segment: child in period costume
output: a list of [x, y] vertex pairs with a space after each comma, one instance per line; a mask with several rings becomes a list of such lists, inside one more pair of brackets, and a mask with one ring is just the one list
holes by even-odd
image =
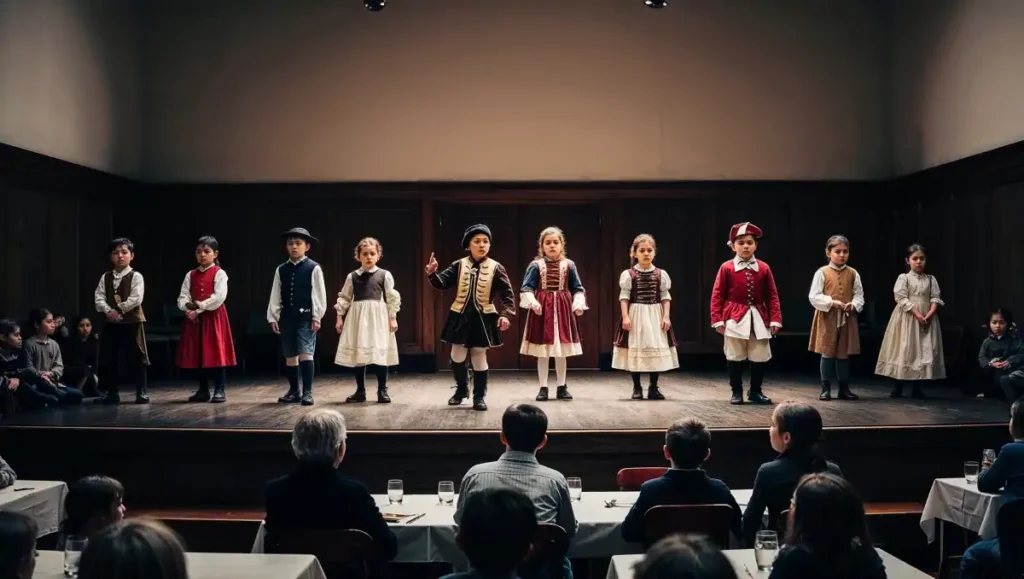
[[912, 397], [925, 398], [919, 383], [924, 380], [935, 380], [945, 378], [945, 369], [940, 325], [936, 315], [939, 306], [944, 305], [938, 284], [934, 276], [924, 273], [927, 258], [923, 246], [915, 244], [908, 247], [906, 262], [911, 269], [908, 273], [900, 274], [894, 287], [895, 307], [885, 332], [874, 373], [894, 379], [894, 387], [890, 396], [894, 398], [902, 397], [904, 381], [912, 381]]
[[113, 239], [110, 245], [110, 253], [113, 269], [102, 275], [94, 293], [95, 309], [105, 317], [102, 343], [100, 349], [102, 367], [108, 369], [111, 375], [109, 379], [103, 379], [107, 387], [105, 395], [97, 399], [98, 404], [116, 404], [120, 402], [119, 387], [125, 383], [136, 382], [136, 404], [150, 403], [147, 393], [147, 368], [149, 360], [144, 326], [146, 319], [142, 306], [145, 289], [143, 276], [129, 265], [134, 258], [134, 245], [128, 238]]
[[671, 280], [667, 272], [653, 265], [656, 245], [653, 237], [647, 234], [640, 234], [634, 240], [629, 254], [635, 265], [621, 273], [619, 280], [619, 296], [621, 323], [615, 338], [612, 360], [612, 368], [630, 371], [633, 383], [632, 400], [643, 400], [641, 373], [649, 373], [648, 400], [664, 400], [664, 395], [659, 391], [658, 382], [659, 374], [679, 367], [677, 344], [671, 325], [670, 313], [671, 297]]
[[753, 256], [763, 231], [752, 223], [746, 222], [731, 226], [729, 245], [736, 254], [735, 258], [722, 264], [717, 274], [712, 293], [710, 308], [712, 327], [725, 336], [724, 347], [732, 392], [731, 404], [743, 404], [742, 379], [746, 363], [750, 361], [750, 388], [747, 396], [749, 401], [758, 404], [772, 404], [771, 400], [762, 393], [764, 365], [771, 359], [770, 338], [783, 326], [777, 289], [769, 265]]
[[980, 382], [970, 395], [975, 395], [979, 391], [986, 397], [996, 397], [1001, 395], [1011, 402], [1017, 399], [1024, 390], [1024, 344], [1013, 321], [1013, 315], [1008, 309], [998, 308], [989, 315], [989, 335], [984, 341], [979, 350], [978, 360], [981, 370]]
[[441, 335], [441, 340], [451, 345], [451, 360], [456, 383], [456, 392], [448, 401], [449, 405], [459, 405], [468, 395], [468, 371], [466, 363], [467, 356], [471, 359], [473, 370], [473, 409], [481, 411], [488, 409], [485, 400], [488, 380], [487, 349], [503, 345], [500, 333], [506, 331], [515, 312], [514, 294], [505, 269], [501, 264], [488, 257], [491, 241], [491, 231], [486, 225], [478, 224], [468, 228], [463, 237], [463, 247], [471, 254], [452, 263], [443, 270], [438, 271], [438, 264], [432, 253], [425, 269], [429, 282], [436, 290], [444, 290], [456, 285], [458, 290]]
[[865, 303], [862, 283], [858, 272], [846, 265], [849, 255], [849, 240], [843, 235], [834, 235], [826, 241], [826, 255], [830, 263], [820, 268], [813, 277], [808, 299], [815, 310], [810, 333], [809, 350], [821, 355], [820, 368], [822, 387], [819, 399], [824, 401], [831, 400], [831, 377], [836, 377], [839, 388], [838, 399], [843, 400], [858, 400], [857, 396], [849, 390], [849, 355], [860, 354], [858, 315]]
[[521, 345], [520, 354], [536, 357], [540, 388], [535, 400], [544, 401], [549, 399], [548, 386], [548, 359], [554, 356], [557, 384], [557, 400], [572, 400], [566, 382], [567, 357], [580, 355], [582, 351], [576, 316], [581, 316], [587, 308], [585, 290], [581, 283], [575, 263], [565, 256], [565, 243], [563, 231], [556, 227], [548, 227], [541, 232], [538, 242], [538, 257], [527, 267], [520, 293], [520, 307], [527, 310], [526, 328]]
[[[273, 331], [281, 336], [282, 353], [286, 360], [286, 372], [289, 383], [289, 391], [277, 401], [281, 403], [300, 403], [307, 406], [315, 403], [312, 395], [316, 334], [320, 328], [322, 318], [326, 311], [326, 290], [321, 265], [305, 256], [312, 244], [319, 241], [303, 228], [294, 228], [282, 234], [290, 259], [276, 268], [266, 317]], [[299, 383], [300, 372], [302, 381], [302, 390], [300, 394]]]
[[350, 403], [366, 401], [365, 381], [366, 367], [372, 365], [377, 381], [377, 403], [391, 403], [387, 388], [388, 367], [399, 364], [397, 342], [395, 334], [398, 328], [397, 317], [401, 304], [400, 294], [395, 290], [395, 284], [391, 273], [376, 266], [382, 255], [382, 246], [376, 238], [368, 237], [359, 241], [355, 251], [355, 258], [362, 266], [347, 276], [335, 306], [337, 313], [336, 329], [340, 335], [335, 364], [352, 368], [356, 379], [357, 391], [345, 400]]
[[[186, 313], [186, 318], [182, 323], [181, 339], [177, 352], [177, 367], [184, 369], [197, 369], [199, 373], [199, 389], [189, 398], [189, 402], [208, 402], [221, 403], [226, 401], [225, 390], [226, 368], [237, 365], [229, 317], [224, 303], [228, 293], [228, 275], [219, 265], [219, 243], [213, 236], [203, 236], [198, 241], [195, 251], [198, 267], [185, 275], [177, 302], [178, 308]], [[211, 398], [209, 382], [211, 374], [214, 382], [214, 392]]]

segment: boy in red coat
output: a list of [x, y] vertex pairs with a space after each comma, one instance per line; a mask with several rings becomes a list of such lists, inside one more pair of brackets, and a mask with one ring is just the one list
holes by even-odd
[[742, 380], [746, 361], [750, 361], [750, 387], [747, 400], [757, 404], [769, 404], [773, 402], [761, 392], [765, 363], [771, 359], [769, 340], [782, 326], [779, 297], [773, 276], [768, 264], [755, 258], [754, 253], [763, 231], [754, 224], [747, 222], [731, 226], [729, 245], [736, 254], [735, 258], [724, 263], [719, 269], [712, 293], [710, 310], [712, 327], [725, 337], [724, 348], [732, 391], [731, 404], [743, 404], [743, 387]]

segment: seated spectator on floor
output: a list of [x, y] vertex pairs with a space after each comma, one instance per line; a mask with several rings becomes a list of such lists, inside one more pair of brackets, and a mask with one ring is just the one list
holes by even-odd
[[62, 540], [71, 537], [82, 537], [90, 539], [106, 528], [123, 520], [126, 509], [123, 502], [124, 488], [120, 482], [112, 478], [99, 475], [92, 475], [80, 479], [71, 485], [65, 500], [65, 517], [61, 529]]
[[441, 579], [515, 579], [517, 569], [523, 562], [530, 550], [532, 541], [537, 530], [537, 520], [533, 504], [529, 498], [521, 492], [509, 489], [491, 488], [475, 493], [465, 502], [462, 520], [456, 536], [456, 543], [469, 560], [472, 570], [468, 572], [450, 574]]
[[23, 345], [20, 328], [17, 323], [9, 319], [0, 319], [0, 374], [7, 389], [12, 392], [23, 408], [29, 409], [58, 404], [55, 385], [36, 371], [30, 364]]
[[133, 519], [109, 527], [90, 540], [80, 559], [78, 579], [188, 579], [186, 552], [182, 539], [173, 531], [158, 521], [143, 519]]
[[388, 561], [394, 559], [397, 553], [397, 538], [384, 520], [372, 496], [363, 484], [338, 472], [346, 452], [347, 431], [344, 417], [336, 410], [316, 409], [301, 417], [293, 430], [291, 445], [298, 462], [293, 472], [269, 483], [266, 493], [266, 525], [268, 530], [287, 529], [359, 529], [369, 534], [373, 541], [371, 564], [373, 575], [380, 575]]
[[100, 396], [98, 374], [99, 336], [93, 332], [93, 326], [88, 316], [80, 315], [74, 319], [73, 333], [59, 342], [65, 367], [64, 382], [83, 392], [84, 396], [93, 397]]
[[886, 579], [886, 570], [868, 535], [864, 505], [850, 484], [842, 477], [827, 473], [818, 473], [805, 476], [798, 485], [792, 498], [785, 542], [773, 566], [769, 579], [804, 579], [817, 577], [835, 579]]
[[[977, 485], [979, 491], [999, 494], [1001, 489], [1006, 500], [1024, 500], [1024, 399], [1018, 399], [1012, 404], [1009, 430], [1013, 441], [1003, 446], [994, 462], [984, 463]], [[990, 576], [1001, 572], [1001, 554], [998, 538], [979, 541], [966, 550], [961, 561], [960, 577], [964, 579], [976, 579]]]
[[704, 423], [694, 417], [674, 422], [666, 432], [666, 443], [663, 449], [664, 456], [670, 461], [671, 467], [662, 477], [645, 482], [640, 489], [639, 496], [627, 515], [621, 527], [624, 540], [650, 546], [644, 531], [644, 516], [650, 508], [661, 505], [676, 505], [725, 504], [731, 506], [734, 511], [732, 530], [738, 541], [742, 539], [742, 513], [728, 486], [721, 480], [709, 477], [701, 467], [711, 456], [711, 435]]
[[[475, 494], [493, 488], [510, 488], [518, 491], [529, 497], [534, 506], [538, 523], [553, 523], [563, 527], [571, 541], [578, 528], [570, 497], [566, 478], [560, 473], [539, 463], [535, 454], [547, 444], [546, 432], [548, 421], [545, 413], [536, 406], [528, 404], [512, 404], [505, 412], [502, 418], [502, 428], [500, 439], [506, 450], [497, 461], [475, 465], [462, 478], [454, 521], [460, 526], [466, 503]], [[572, 577], [571, 565], [567, 559], [562, 562], [563, 576], [567, 579]], [[520, 569], [521, 576], [532, 576], [533, 570]], [[536, 573], [548, 573], [544, 570]]]
[[756, 534], [761, 527], [764, 510], [768, 510], [768, 529], [778, 530], [779, 514], [788, 508], [796, 485], [804, 475], [826, 471], [842, 477], [842, 472], [836, 464], [826, 461], [822, 453], [822, 441], [823, 423], [819, 412], [809, 404], [794, 402], [783, 402], [773, 412], [769, 432], [772, 448], [780, 454], [775, 460], [762, 464], [756, 475], [751, 496], [743, 516], [744, 543], [751, 548]]
[[2, 489], [12, 485], [16, 482], [17, 478], [16, 472], [13, 469], [1, 456], [0, 459], [0, 489]]
[[35, 308], [30, 313], [30, 321], [34, 335], [24, 342], [24, 348], [30, 364], [42, 377], [55, 386], [55, 395], [62, 404], [80, 404], [83, 397], [81, 391], [76, 388], [67, 386], [61, 382], [64, 372], [64, 366], [60, 348], [56, 341], [51, 338], [55, 330], [53, 314], [44, 308]]
[[634, 579], [738, 579], [735, 571], [729, 560], [716, 545], [706, 538], [701, 536], [673, 535], [662, 539], [648, 549], [642, 561], [634, 566]]
[[988, 397], [1005, 397], [1008, 401], [1016, 400], [1024, 391], [1024, 344], [1019, 335], [1011, 312], [1003, 307], [991, 312], [988, 325], [989, 334], [982, 344], [979, 351], [978, 360], [981, 370], [981, 377], [976, 389]]
[[19, 513], [0, 511], [0, 579], [31, 579], [35, 571], [36, 547], [36, 542], [38, 531], [36, 523], [28, 517]]

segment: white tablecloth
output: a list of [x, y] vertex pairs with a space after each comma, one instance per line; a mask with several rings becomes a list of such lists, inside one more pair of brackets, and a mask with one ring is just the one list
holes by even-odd
[[67, 493], [67, 486], [64, 482], [56, 481], [17, 480], [14, 485], [0, 490], [0, 510], [17, 512], [32, 518], [38, 526], [38, 536], [41, 537], [58, 531], [63, 517], [64, 500]]
[[[732, 564], [737, 577], [744, 578], [765, 579], [771, 574], [767, 571], [758, 572], [752, 548], [741, 550], [728, 550], [723, 552]], [[885, 565], [887, 577], [891, 579], [931, 579], [930, 576], [889, 554], [881, 549], [877, 550]], [[608, 570], [607, 579], [633, 579], [633, 569], [635, 564], [642, 560], [643, 555], [617, 555], [612, 558]]]
[[[311, 555], [266, 555], [203, 553], [186, 553], [189, 579], [326, 579], [319, 562]], [[63, 552], [51, 551], [40, 551], [33, 579], [65, 579], [63, 571]]]
[[[456, 527], [453, 518], [455, 507], [438, 505], [437, 495], [405, 495], [402, 505], [389, 505], [385, 495], [373, 495], [382, 513], [406, 513], [413, 515], [424, 513], [422, 517], [408, 523], [402, 522], [390, 524], [398, 539], [398, 552], [395, 562], [451, 562], [457, 566], [464, 565], [465, 559], [455, 542]], [[621, 536], [620, 527], [630, 507], [637, 497], [638, 492], [584, 492], [580, 501], [572, 503], [580, 527], [570, 546], [569, 554], [570, 558], [603, 558], [616, 554], [642, 552], [642, 545], [626, 543]], [[265, 526], [261, 525], [252, 549], [252, 553], [263, 553]], [[751, 496], [751, 490], [734, 490], [733, 494], [742, 509]], [[619, 506], [610, 508], [605, 506], [605, 502], [614, 499]]]
[[946, 521], [975, 532], [985, 539], [997, 537], [996, 516], [1003, 503], [1003, 496], [979, 492], [976, 484], [969, 484], [962, 478], [954, 478], [936, 479], [933, 483], [924, 508], [920, 524], [929, 542], [935, 541], [935, 520]]

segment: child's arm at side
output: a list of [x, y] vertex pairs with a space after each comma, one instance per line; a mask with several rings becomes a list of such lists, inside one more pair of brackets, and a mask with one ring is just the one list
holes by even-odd
[[855, 272], [853, 292], [854, 294], [851, 303], [853, 308], [859, 313], [863, 310], [865, 303], [864, 291], [861, 278], [859, 272]]
[[268, 304], [267, 315], [267, 320], [271, 325], [276, 334], [277, 330], [277, 325], [279, 321], [282, 308], [280, 291], [281, 287], [280, 285], [279, 270], [275, 269], [271, 292]]
[[527, 268], [523, 279], [523, 283], [520, 290], [520, 307], [524, 309], [530, 310], [537, 314], [541, 313], [541, 304], [536, 300], [535, 293], [539, 285], [539, 269], [536, 262], [531, 262]]
[[186, 274], [181, 286], [177, 300], [177, 305], [178, 309], [184, 312], [189, 311], [188, 305], [192, 303], [192, 298], [190, 293], [191, 287], [191, 278], [192, 272], [190, 271]]
[[397, 315], [401, 308], [401, 298], [400, 293], [396, 290], [394, 280], [392, 275], [389, 271], [385, 273], [385, 302], [386, 300], [389, 319], [389, 329], [393, 332], [397, 330]]
[[725, 302], [725, 295], [728, 291], [728, 274], [724, 265], [718, 271], [712, 291], [710, 308], [711, 326], [717, 330], [725, 325], [723, 314]]
[[318, 264], [313, 270], [312, 275], [312, 312], [313, 330], [318, 331], [321, 320], [327, 311], [326, 288], [323, 271]]
[[945, 305], [941, 298], [941, 291], [935, 277], [930, 275], [929, 277], [930, 281], [930, 302], [931, 304], [928, 313], [923, 317], [927, 321], [936, 314], [939, 306], [943, 306]]
[[668, 274], [665, 270], [660, 270], [660, 294], [659, 298], [661, 303], [663, 316], [662, 321], [662, 331], [667, 332], [671, 327], [671, 296], [670, 292], [671, 286], [671, 280]]
[[916, 307], [909, 299], [909, 282], [906, 274], [900, 274], [897, 279], [893, 289], [894, 297], [898, 308], [910, 313], [916, 318], [920, 320], [924, 319], [921, 313], [917, 311]]
[[767, 303], [769, 314], [771, 332], [773, 335], [782, 328], [781, 306], [776, 284], [774, 280], [773, 274], [770, 268], [766, 268], [765, 282], [767, 285]]
[[824, 294], [824, 272], [820, 269], [815, 272], [813, 277], [808, 296], [809, 301], [813, 308], [818, 311], [827, 312], [833, 308], [834, 301], [832, 297]]
[[570, 292], [573, 296], [572, 309], [578, 315], [589, 309], [586, 302], [586, 292], [579, 276], [578, 270], [574, 262], [570, 262], [568, 273], [568, 287]]
[[[338, 295], [334, 308], [337, 314], [335, 329], [340, 333], [343, 328], [343, 320], [351, 306], [354, 294], [352, 279], [352, 273], [346, 276], [342, 289]], [[385, 290], [386, 288], [386, 280], [385, 282]]]
[[108, 274], [103, 274], [100, 278], [97, 286], [94, 292], [94, 304], [97, 312], [104, 314], [107, 318], [112, 320], [117, 318], [118, 316], [117, 312], [111, 309], [106, 299], [106, 295], [105, 276]]

